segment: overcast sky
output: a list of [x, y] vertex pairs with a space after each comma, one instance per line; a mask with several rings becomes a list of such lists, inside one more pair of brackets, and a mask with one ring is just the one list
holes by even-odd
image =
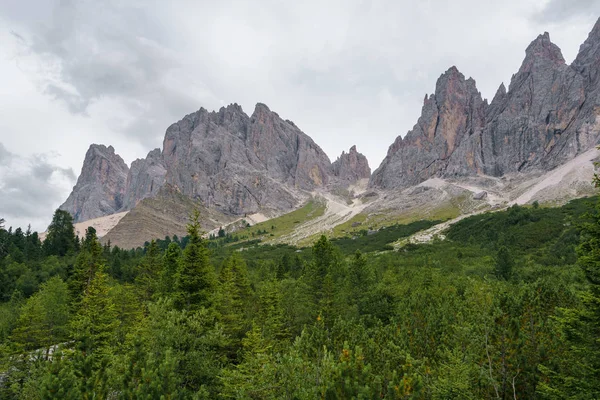
[[367, 157], [373, 170], [379, 165], [396, 136], [406, 134], [418, 119], [424, 95], [434, 91], [436, 79], [452, 65], [475, 79], [483, 97], [491, 99], [501, 82], [508, 83], [523, 59], [526, 46], [539, 34], [547, 30], [570, 63], [600, 14], [600, 0], [393, 0], [387, 1], [339, 0], [169, 1], [147, 0], [0, 0], [0, 217], [7, 219], [7, 225], [27, 226], [44, 231], [54, 210], [66, 199], [81, 169], [85, 152], [91, 143], [111, 144], [128, 163], [161, 146], [165, 128], [185, 115], [202, 107], [212, 110], [237, 101], [249, 115], [257, 102], [263, 102], [285, 119], [292, 120], [324, 149], [332, 160], [355, 144]]

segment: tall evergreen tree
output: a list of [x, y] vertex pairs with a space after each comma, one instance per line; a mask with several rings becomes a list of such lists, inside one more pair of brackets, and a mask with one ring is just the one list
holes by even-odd
[[170, 242], [163, 257], [162, 264], [162, 270], [160, 276], [160, 293], [163, 295], [168, 295], [174, 291], [176, 276], [179, 266], [181, 254], [181, 248], [176, 242]]
[[160, 250], [155, 240], [152, 240], [146, 248], [146, 253], [139, 265], [139, 269], [136, 281], [140, 287], [145, 298], [150, 300], [154, 294], [159, 290], [161, 269], [162, 269], [162, 262]]
[[209, 251], [204, 240], [202, 239], [200, 231], [200, 214], [198, 210], [195, 210], [187, 227], [187, 231], [189, 240], [187, 245], [184, 250], [182, 259], [176, 276], [174, 298], [177, 309], [196, 310], [202, 307], [208, 308], [212, 305], [217, 281], [215, 272], [210, 262]]
[[74, 360], [75, 371], [80, 378], [83, 399], [104, 398], [108, 394], [106, 370], [113, 354], [115, 339], [115, 332], [119, 323], [116, 309], [109, 292], [109, 277], [103, 272], [96, 272], [87, 287], [85, 295], [81, 301], [81, 305], [72, 325], [72, 336], [75, 344], [76, 354]]
[[73, 299], [73, 304], [77, 305], [96, 274], [101, 268], [104, 262], [103, 255], [103, 249], [97, 238], [95, 228], [89, 227], [86, 231], [86, 236], [82, 244], [82, 248], [77, 258], [72, 272], [69, 277], [68, 282], [70, 292]]
[[235, 346], [239, 344], [245, 333], [249, 328], [249, 315], [251, 310], [252, 302], [251, 304], [252, 291], [248, 277], [246, 263], [239, 254], [235, 254], [224, 261], [219, 277], [220, 285], [220, 293], [218, 306], [225, 333], [229, 335]]
[[58, 209], [54, 213], [52, 221], [48, 228], [48, 232], [43, 245], [45, 251], [47, 255], [51, 255], [64, 256], [70, 252], [75, 251], [77, 240], [75, 233], [73, 222], [73, 218], [69, 212]]
[[355, 304], [358, 308], [359, 313], [363, 313], [365, 302], [374, 282], [374, 273], [365, 256], [357, 249], [349, 266], [347, 278], [349, 301], [351, 304]]

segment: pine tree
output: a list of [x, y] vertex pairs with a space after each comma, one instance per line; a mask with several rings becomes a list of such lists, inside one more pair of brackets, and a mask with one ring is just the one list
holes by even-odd
[[54, 213], [52, 221], [48, 228], [48, 233], [43, 245], [45, 251], [47, 255], [65, 256], [69, 252], [75, 251], [77, 238], [74, 231], [73, 218], [69, 212], [58, 209]]
[[111, 359], [115, 338], [115, 334], [118, 324], [117, 313], [113, 302], [109, 294], [108, 277], [104, 272], [97, 272], [92, 279], [81, 302], [78, 314], [75, 318], [72, 327], [72, 335], [75, 345], [76, 353], [74, 359], [75, 370], [80, 379], [82, 394], [82, 398], [87, 399], [106, 397], [107, 389], [106, 369]]
[[357, 249], [349, 266], [347, 281], [348, 287], [349, 303], [357, 305], [359, 314], [363, 312], [365, 307], [365, 302], [374, 282], [374, 273], [369, 265], [365, 256]]
[[171, 242], [168, 246], [162, 261], [163, 264], [160, 276], [160, 293], [163, 295], [167, 295], [173, 292], [175, 284], [176, 275], [179, 268], [181, 253], [181, 248], [177, 243]]
[[263, 337], [274, 347], [278, 342], [289, 338], [289, 332], [285, 324], [285, 317], [282, 306], [282, 295], [279, 281], [272, 280], [265, 283], [261, 288], [259, 299], [260, 306], [260, 310], [258, 314], [257, 323], [261, 329]]
[[220, 285], [220, 296], [218, 306], [225, 332], [232, 340], [235, 348], [239, 344], [245, 333], [249, 329], [248, 322], [248, 316], [250, 311], [252, 292], [248, 276], [246, 264], [239, 254], [235, 254], [224, 261], [219, 277]]
[[54, 353], [51, 361], [47, 365], [47, 369], [41, 380], [39, 390], [42, 399], [71, 400], [78, 400], [82, 398], [80, 383], [78, 378], [72, 361], [59, 349]]
[[162, 269], [162, 262], [160, 250], [155, 240], [152, 240], [146, 248], [146, 253], [139, 266], [138, 274], [136, 278], [136, 282], [140, 287], [145, 299], [151, 299], [154, 294], [159, 290], [161, 269]]
[[68, 280], [69, 289], [73, 300], [73, 305], [77, 306], [83, 295], [98, 271], [100, 270], [104, 263], [103, 256], [103, 249], [97, 238], [95, 228], [89, 227], [86, 231], [86, 236], [83, 242], [81, 251], [77, 257], [72, 273]]
[[216, 285], [216, 279], [215, 272], [210, 262], [209, 253], [204, 240], [202, 239], [200, 231], [200, 216], [199, 211], [195, 210], [191, 220], [187, 227], [189, 241], [183, 252], [183, 256], [176, 275], [175, 288], [175, 304], [178, 309], [196, 310], [202, 307], [208, 308], [212, 306]]

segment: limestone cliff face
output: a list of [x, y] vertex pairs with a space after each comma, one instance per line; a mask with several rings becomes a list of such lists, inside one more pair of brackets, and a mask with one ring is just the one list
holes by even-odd
[[[381, 165], [373, 174], [369, 185], [384, 188], [404, 187], [416, 184], [433, 176], [444, 173], [450, 162], [454, 153], [458, 150], [465, 138], [482, 130], [487, 105], [482, 99], [473, 79], [467, 79], [453, 66], [438, 79], [435, 93], [425, 98], [421, 116], [415, 126], [404, 138], [398, 137], [389, 149], [386, 157]], [[464, 163], [455, 163], [455, 168], [466, 173], [476, 173], [478, 166], [474, 159], [474, 154], [464, 156]]]
[[[203, 205], [227, 214], [239, 215], [264, 210], [286, 211], [294, 208], [305, 193], [338, 182], [342, 169], [333, 172], [330, 160], [318, 145], [292, 122], [282, 119], [265, 105], [258, 103], [251, 117], [247, 115], [238, 104], [233, 104], [212, 113], [202, 108], [167, 128], [162, 149], [154, 149], [146, 158], [134, 161], [129, 169], [111, 148], [93, 147], [86, 158], [78, 184], [64, 206], [80, 220], [106, 215], [121, 210], [130, 210], [143, 199], [155, 196], [166, 183]], [[354, 151], [350, 156], [355, 164], [348, 167], [357, 169], [342, 177], [349, 183], [353, 176], [365, 176], [366, 159]], [[111, 167], [95, 176], [93, 171], [106, 169], [106, 165]]]
[[127, 176], [129, 169], [121, 157], [116, 154], [112, 146], [107, 147], [103, 145], [92, 144], [88, 150], [85, 157], [81, 173], [71, 194], [60, 208], [69, 212], [73, 215], [75, 222], [78, 222], [111, 214], [122, 208], [123, 204]]
[[145, 198], [155, 196], [159, 190], [165, 183], [166, 169], [162, 156], [161, 150], [157, 148], [150, 152], [145, 159], [138, 159], [132, 162], [127, 178], [123, 205], [123, 209], [128, 210], [133, 208], [137, 203]]
[[350, 184], [362, 179], [366, 179], [370, 178], [371, 172], [368, 162], [365, 156], [357, 151], [355, 144], [350, 149], [348, 153], [342, 152], [341, 156], [335, 161], [331, 165], [333, 175], [335, 176], [340, 184]]
[[493, 101], [493, 107], [486, 117], [486, 127], [481, 139], [483, 170], [485, 174], [498, 176], [511, 172], [524, 171], [532, 169], [550, 169], [573, 157], [580, 151], [579, 146], [589, 148], [590, 143], [582, 143], [575, 132], [578, 121], [580, 109], [585, 100], [585, 90], [583, 76], [566, 64], [559, 48], [551, 42], [548, 34], [544, 33], [532, 42], [526, 51], [526, 56], [518, 72], [513, 76], [507, 94]]
[[453, 67], [438, 79], [435, 94], [425, 98], [422, 114], [414, 128], [404, 138], [398, 137], [390, 147], [387, 156], [370, 180], [370, 186], [385, 189], [407, 187], [435, 176], [451, 177], [481, 174], [499, 176], [509, 173], [552, 169], [596, 145], [600, 137], [600, 21], [596, 24], [572, 65], [567, 65], [558, 47], [550, 41], [549, 33], [541, 34], [527, 47], [525, 58], [517, 73], [512, 77], [508, 91], [502, 83], [489, 106], [482, 100], [473, 80], [467, 80]]
[[240, 106], [235, 104], [222, 108], [217, 112], [209, 112], [204, 109], [189, 115], [167, 129], [163, 145], [163, 158], [166, 169], [166, 181], [179, 188], [184, 194], [200, 200], [208, 207], [215, 207], [224, 213], [239, 214], [255, 212], [261, 209], [289, 210], [295, 206], [298, 200], [294, 194], [295, 189], [310, 190], [324, 186], [330, 181], [330, 162], [327, 156], [315, 142], [292, 123], [284, 120], [259, 102], [251, 116], [246, 115]]

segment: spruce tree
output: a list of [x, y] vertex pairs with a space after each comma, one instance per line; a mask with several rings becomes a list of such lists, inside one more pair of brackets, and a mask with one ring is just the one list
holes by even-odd
[[218, 306], [225, 333], [229, 335], [235, 345], [239, 344], [245, 333], [249, 329], [248, 322], [248, 317], [251, 304], [252, 292], [248, 276], [247, 268], [245, 262], [239, 254], [235, 254], [225, 260], [219, 276], [220, 286], [220, 296]]
[[195, 210], [187, 227], [187, 231], [189, 240], [184, 250], [182, 259], [180, 263], [175, 282], [175, 294], [174, 292], [175, 306], [179, 309], [192, 310], [196, 310], [202, 307], [208, 308], [212, 306], [214, 294], [216, 286], [216, 279], [215, 272], [210, 262], [209, 251], [206, 246], [205, 240], [201, 237], [200, 228], [200, 214], [198, 210]]
[[136, 278], [136, 282], [140, 286], [143, 295], [145, 299], [151, 299], [154, 294], [159, 290], [161, 269], [162, 269], [162, 262], [160, 250], [155, 240], [152, 240], [148, 245], [146, 249], [146, 253], [139, 266], [138, 274]]
[[103, 264], [103, 249], [97, 238], [95, 229], [89, 226], [86, 232], [86, 236], [83, 242], [81, 251], [77, 257], [72, 273], [69, 277], [68, 282], [69, 288], [73, 301], [73, 305], [76, 307], [84, 294], [87, 288]]
[[113, 353], [116, 336], [115, 332], [118, 326], [118, 317], [114, 302], [109, 294], [109, 277], [103, 272], [99, 271], [95, 273], [87, 288], [78, 312], [72, 324], [72, 336], [75, 346], [74, 366], [80, 379], [82, 399], [104, 398], [107, 394], [107, 382], [106, 369], [111, 360]]
[[43, 245], [45, 251], [47, 255], [65, 256], [69, 252], [75, 251], [77, 238], [74, 231], [73, 218], [69, 212], [58, 209], [54, 213], [52, 221], [48, 228], [48, 233]]
[[160, 276], [160, 293], [163, 295], [168, 295], [174, 291], [176, 276], [179, 266], [181, 254], [181, 248], [176, 242], [170, 242], [162, 259], [162, 270]]

